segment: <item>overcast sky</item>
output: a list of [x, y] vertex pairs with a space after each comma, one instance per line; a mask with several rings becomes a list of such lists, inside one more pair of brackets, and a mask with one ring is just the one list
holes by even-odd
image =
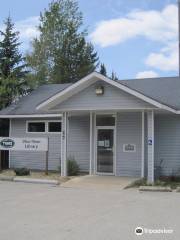
[[[88, 41], [92, 41], [98, 53], [101, 61], [107, 66], [108, 72], [115, 71], [120, 79], [125, 79], [164, 76], [176, 76], [178, 73], [178, 12], [176, 0], [89, 0], [79, 0], [79, 6], [84, 15], [84, 26], [88, 27], [89, 33]], [[50, 0], [1, 0], [0, 15], [0, 29], [4, 19], [10, 14], [12, 18], [21, 34], [21, 40], [23, 44], [22, 50], [27, 52], [30, 48], [30, 42], [33, 37], [38, 35], [36, 27], [38, 24], [38, 18], [40, 11], [47, 7]]]

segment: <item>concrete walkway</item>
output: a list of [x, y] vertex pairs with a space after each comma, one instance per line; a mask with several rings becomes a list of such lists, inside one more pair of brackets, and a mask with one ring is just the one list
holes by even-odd
[[60, 185], [63, 187], [76, 188], [83, 188], [102, 189], [116, 189], [121, 190], [123, 189], [132, 182], [138, 179], [136, 178], [128, 177], [124, 177], [106, 176], [100, 176], [94, 175], [96, 176], [85, 175], [87, 176], [79, 176], [72, 179]]

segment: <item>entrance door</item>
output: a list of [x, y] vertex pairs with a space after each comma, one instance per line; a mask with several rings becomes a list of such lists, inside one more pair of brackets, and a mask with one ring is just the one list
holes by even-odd
[[112, 174], [114, 173], [114, 129], [97, 129], [97, 173]]

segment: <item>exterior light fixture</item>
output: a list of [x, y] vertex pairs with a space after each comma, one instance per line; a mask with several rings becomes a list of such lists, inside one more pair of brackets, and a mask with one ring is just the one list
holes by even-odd
[[105, 94], [104, 93], [104, 87], [102, 86], [97, 86], [95, 91], [97, 96]]

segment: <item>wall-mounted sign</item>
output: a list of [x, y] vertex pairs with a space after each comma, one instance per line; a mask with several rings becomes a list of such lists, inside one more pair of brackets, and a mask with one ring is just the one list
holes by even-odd
[[136, 152], [136, 145], [134, 144], [123, 144], [123, 152]]
[[48, 139], [46, 138], [10, 138], [4, 137], [6, 138], [0, 137], [0, 150], [12, 150], [29, 151], [48, 151]]
[[98, 147], [104, 147], [104, 141], [98, 141]]
[[107, 148], [111, 147], [110, 146], [110, 140], [105, 140], [104, 142], [104, 146]]

